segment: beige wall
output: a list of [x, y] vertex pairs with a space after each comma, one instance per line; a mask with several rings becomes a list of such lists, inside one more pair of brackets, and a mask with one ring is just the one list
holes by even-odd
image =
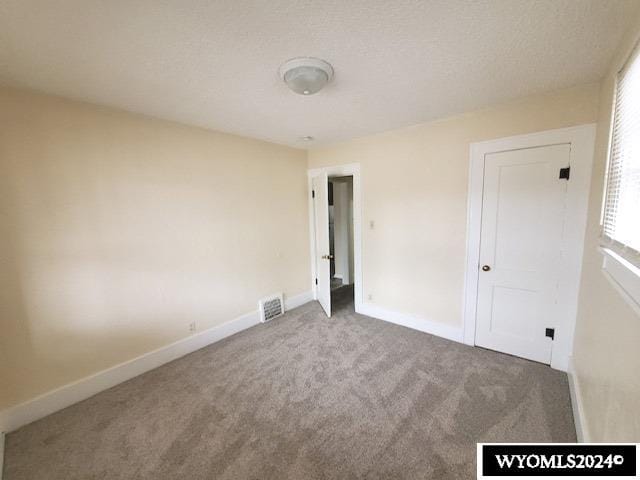
[[640, 21], [636, 28], [627, 35], [609, 72], [602, 84], [589, 212], [578, 315], [574, 345], [574, 365], [586, 418], [588, 437], [591, 441], [617, 441], [640, 442], [640, 311], [635, 311], [612, 286], [601, 271], [602, 256], [597, 249], [600, 235], [600, 217], [615, 75], [640, 35]]
[[0, 400], [0, 410], [189, 335], [188, 325], [193, 321], [201, 331], [256, 309], [258, 298], [280, 290], [290, 296], [310, 290], [307, 205], [306, 155], [304, 151], [161, 121], [76, 102], [9, 89], [0, 89]]
[[[355, 162], [361, 163], [363, 211], [362, 253], [364, 302], [371, 295], [371, 303], [388, 309], [461, 328], [465, 257], [469, 146], [473, 142], [538, 131], [596, 122], [599, 85], [586, 85], [552, 93], [530, 97], [488, 109], [312, 150], [309, 154], [309, 168]], [[370, 221], [374, 221], [374, 229], [369, 229]]]

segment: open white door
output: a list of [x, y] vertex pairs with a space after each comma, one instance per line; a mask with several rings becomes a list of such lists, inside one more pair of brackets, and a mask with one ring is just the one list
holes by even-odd
[[315, 222], [315, 253], [317, 292], [317, 299], [329, 318], [331, 314], [330, 268], [329, 225], [328, 184], [328, 175], [325, 173], [321, 173], [317, 176], [313, 177], [312, 182], [314, 204]]

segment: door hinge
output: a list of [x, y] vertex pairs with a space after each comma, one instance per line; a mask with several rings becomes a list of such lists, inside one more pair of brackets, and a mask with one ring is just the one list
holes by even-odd
[[559, 174], [559, 179], [564, 179], [569, 180], [570, 176], [570, 167], [565, 167], [567, 168], [561, 168]]
[[546, 328], [545, 331], [545, 336], [550, 338], [553, 340], [554, 340], [555, 334], [555, 329], [553, 328]]
[[315, 284], [318, 285], [318, 280], [319, 279], [315, 278]]
[[315, 190], [312, 190], [312, 198], [315, 198]]

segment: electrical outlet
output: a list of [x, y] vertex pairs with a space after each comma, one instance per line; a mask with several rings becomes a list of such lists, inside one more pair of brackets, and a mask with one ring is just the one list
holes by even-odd
[[189, 331], [191, 332], [195, 332], [196, 330], [196, 322], [193, 322], [189, 324]]
[[373, 299], [373, 295], [372, 294], [368, 294], [368, 300], [372, 301], [371, 300]]
[[369, 225], [371, 230], [373, 230], [375, 228], [375, 224], [374, 220], [370, 220]]

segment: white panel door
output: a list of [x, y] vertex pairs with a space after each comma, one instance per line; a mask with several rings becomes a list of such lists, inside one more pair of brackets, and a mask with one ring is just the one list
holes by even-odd
[[554, 328], [559, 317], [558, 294], [560, 275], [559, 267], [562, 256], [566, 193], [568, 180], [559, 178], [560, 169], [569, 166], [570, 145], [562, 144], [485, 154], [483, 199], [476, 330], [476, 345], [549, 364], [551, 360], [552, 339], [546, 336], [546, 328]]
[[314, 199], [315, 227], [315, 242], [317, 293], [318, 300], [329, 318], [331, 314], [330, 266], [329, 227], [328, 183], [328, 177], [326, 173], [322, 173], [312, 179], [312, 184]]

